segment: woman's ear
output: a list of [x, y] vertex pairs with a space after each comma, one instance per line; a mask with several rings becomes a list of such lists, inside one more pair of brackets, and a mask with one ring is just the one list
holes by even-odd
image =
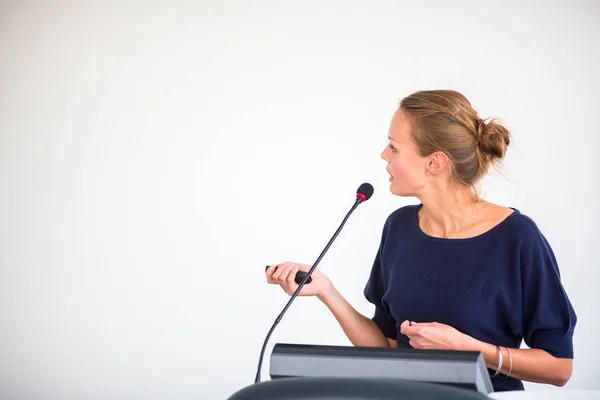
[[436, 151], [430, 155], [429, 160], [427, 166], [430, 175], [436, 175], [440, 173], [447, 167], [448, 163], [448, 158], [446, 154], [440, 151]]

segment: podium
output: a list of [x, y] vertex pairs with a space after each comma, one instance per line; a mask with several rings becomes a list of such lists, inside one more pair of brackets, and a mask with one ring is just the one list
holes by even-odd
[[249, 386], [235, 393], [227, 400], [380, 400], [467, 400], [489, 400], [486, 396], [475, 391], [429, 383], [386, 379], [366, 378], [351, 378], [301, 377], [299, 378], [284, 378], [263, 382]]
[[486, 399], [493, 389], [481, 352], [406, 349], [371, 347], [331, 346], [277, 343], [274, 348], [270, 360], [270, 375], [272, 380], [249, 386], [235, 393], [229, 400], [272, 399], [315, 400], [350, 399]]

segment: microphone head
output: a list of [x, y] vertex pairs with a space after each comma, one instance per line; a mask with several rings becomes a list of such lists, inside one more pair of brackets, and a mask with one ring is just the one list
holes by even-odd
[[368, 183], [364, 183], [360, 185], [360, 186], [357, 190], [357, 198], [361, 198], [363, 202], [367, 200], [373, 195], [374, 189], [372, 185]]

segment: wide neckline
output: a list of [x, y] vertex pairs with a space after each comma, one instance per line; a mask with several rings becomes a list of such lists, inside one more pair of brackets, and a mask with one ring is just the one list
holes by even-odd
[[497, 224], [488, 230], [476, 236], [465, 238], [442, 238], [431, 236], [423, 231], [420, 226], [418, 214], [423, 205], [422, 203], [415, 207], [413, 215], [413, 228], [417, 231], [418, 235], [430, 241], [433, 241], [445, 243], [466, 243], [483, 239], [493, 234], [499, 230], [511, 219], [516, 215], [520, 214], [519, 210], [512, 207], [507, 207], [513, 210], [513, 212]]

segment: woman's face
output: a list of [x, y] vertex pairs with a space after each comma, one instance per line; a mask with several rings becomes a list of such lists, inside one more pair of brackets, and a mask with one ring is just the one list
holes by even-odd
[[394, 194], [401, 196], [416, 196], [425, 185], [427, 181], [427, 158], [420, 155], [411, 133], [412, 126], [409, 117], [402, 109], [398, 108], [392, 118], [388, 135], [389, 142], [381, 156], [387, 163], [387, 170], [390, 175], [390, 191]]

